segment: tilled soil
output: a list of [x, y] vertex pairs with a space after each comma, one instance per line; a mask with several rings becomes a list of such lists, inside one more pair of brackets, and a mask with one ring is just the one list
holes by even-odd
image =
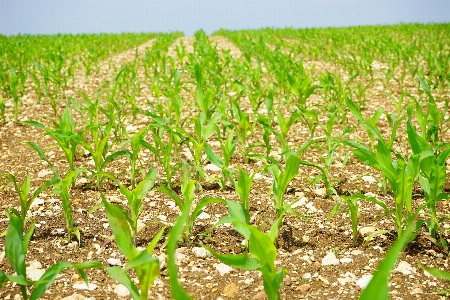
[[[294, 208], [302, 217], [286, 214], [277, 242], [278, 248], [276, 267], [289, 270], [280, 290], [282, 299], [357, 299], [361, 292], [361, 280], [372, 274], [396, 238], [394, 223], [386, 218], [374, 223], [383, 212], [370, 202], [360, 201], [359, 239], [355, 246], [352, 240], [351, 221], [348, 213], [338, 214], [329, 221], [328, 217], [339, 197], [327, 198], [322, 184], [308, 185], [311, 177], [318, 174], [313, 168], [301, 167], [299, 174], [290, 184], [285, 198], [286, 202], [298, 201]], [[41, 194], [30, 209], [29, 217], [36, 220], [36, 228], [27, 255], [29, 277], [36, 280], [48, 268], [59, 261], [78, 262], [97, 260], [106, 265], [126, 265], [126, 260], [116, 246], [103, 208], [87, 215], [90, 209], [101, 201], [99, 193], [80, 176], [75, 187], [70, 190], [74, 220], [81, 233], [81, 241], [68, 241], [59, 198], [48, 189]], [[221, 253], [244, 253], [243, 237], [227, 223], [209, 232], [212, 225], [228, 213], [226, 208], [218, 203], [206, 207], [195, 223], [189, 244], [180, 244], [176, 253], [180, 281], [188, 293], [198, 299], [266, 299], [261, 274], [257, 271], [244, 271], [226, 267], [200, 246], [206, 245]], [[391, 299], [441, 299], [437, 292], [448, 287], [447, 283], [430, 276], [418, 267], [418, 261], [426, 265], [448, 270], [448, 255], [423, 235], [424, 230], [400, 255], [399, 264], [392, 274], [389, 284]], [[67, 171], [66, 161], [61, 151], [51, 145], [55, 143], [48, 137], [40, 138], [42, 132], [35, 128], [9, 123], [0, 127], [0, 172], [18, 174], [21, 181], [28, 172], [32, 179], [32, 191], [52, 177], [49, 168], [24, 141], [38, 142], [43, 148], [51, 148], [47, 154], [60, 172]], [[44, 296], [45, 299], [130, 299], [123, 287], [109, 277], [103, 269], [87, 270], [90, 286], [86, 287], [77, 273], [71, 269], [62, 272]], [[372, 196], [392, 206], [393, 198], [391, 194], [382, 194], [373, 176], [379, 175], [353, 157], [344, 165], [343, 159], [348, 149], [338, 151], [330, 172], [337, 193], [343, 195], [357, 192]], [[145, 227], [139, 236], [138, 246], [144, 248], [161, 228], [166, 227], [164, 238], [181, 211], [166, 194], [153, 190], [144, 199], [140, 221]], [[254, 180], [250, 196], [251, 223], [266, 231], [275, 218], [271, 188], [272, 182], [270, 175], [258, 173]], [[153, 255], [161, 261], [161, 275], [155, 282], [151, 290], [151, 299], [171, 299], [164, 243], [160, 240]], [[44, 121], [52, 118], [49, 107], [44, 103], [37, 106], [31, 93], [26, 96], [20, 119]], [[210, 180], [201, 183], [203, 188], [196, 194], [196, 201], [206, 197], [240, 201], [231, 186], [221, 190], [217, 184]], [[381, 105], [387, 111], [396, 111], [383, 92], [383, 87], [374, 84], [367, 93], [368, 102], [364, 112], [369, 116]], [[19, 199], [11, 187], [0, 189], [0, 204], [2, 211], [19, 205]], [[290, 145], [302, 145], [309, 137], [307, 128], [301, 124], [295, 124], [289, 134]], [[103, 192], [111, 203], [118, 203], [126, 207], [126, 200], [115, 185], [105, 183]], [[239, 59], [241, 52], [223, 37], [214, 37], [211, 42], [219, 49], [228, 49], [233, 57]], [[20, 292], [16, 284], [7, 283], [0, 291], [2, 299], [15, 299]], [[232, 161], [232, 167], [242, 166], [248, 172], [256, 171], [260, 165], [254, 161], [244, 164], [237, 151]], [[108, 166], [107, 171], [117, 174], [128, 167], [126, 159], [119, 159]], [[116, 64], [134, 60], [134, 50], [112, 59]], [[3, 252], [0, 258], [0, 269], [12, 275], [13, 271]], [[447, 216], [450, 211], [449, 201], [438, 202], [439, 216]], [[137, 130], [148, 123], [148, 118], [139, 115], [130, 128]], [[305, 153], [302, 159], [317, 162], [323, 153], [310, 151]], [[385, 234], [378, 235], [366, 245], [364, 238], [374, 230], [388, 230]], [[173, 45], [185, 44], [186, 51], [191, 52], [193, 39], [182, 38]], [[89, 155], [78, 157], [76, 166], [85, 166], [92, 162]], [[309, 61], [315, 65], [314, 72], [325, 71], [329, 63]], [[0, 232], [7, 230], [8, 220], [3, 211], [0, 216]], [[379, 124], [381, 133], [389, 135], [388, 121], [382, 119]], [[150, 162], [155, 161], [150, 152], [143, 151], [141, 159]], [[211, 179], [220, 177], [220, 171], [206, 168]], [[421, 192], [417, 189], [416, 206], [423, 204]], [[96, 87], [86, 87], [83, 82], [73, 88], [88, 88], [87, 92], [92, 92]], [[113, 76], [106, 69], [102, 74], [105, 78]], [[367, 139], [361, 128], [361, 132], [351, 133]], [[142, 97], [152, 98], [146, 89]], [[0, 241], [0, 249], [4, 248], [4, 236]], [[173, 46], [168, 54], [176, 57]], [[214, 141], [210, 141], [212, 148], [219, 149]], [[399, 139], [404, 139], [404, 132], [399, 132]], [[255, 134], [251, 139], [256, 140], [261, 138]], [[95, 84], [101, 78], [89, 81]], [[1, 186], [7, 185], [5, 179]], [[450, 224], [444, 223], [444, 229]]]

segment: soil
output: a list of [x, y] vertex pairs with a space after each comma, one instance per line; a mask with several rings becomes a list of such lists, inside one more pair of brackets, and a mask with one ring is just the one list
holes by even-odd
[[[376, 220], [384, 212], [368, 201], [360, 201], [359, 237], [355, 245], [352, 240], [351, 221], [348, 213], [338, 214], [328, 221], [329, 214], [340, 196], [325, 197], [323, 183], [309, 184], [311, 178], [318, 174], [316, 169], [302, 166], [297, 177], [290, 184], [285, 197], [286, 202], [300, 200], [295, 208], [301, 217], [287, 214], [277, 240], [278, 248], [276, 266], [289, 271], [280, 290], [281, 299], [357, 299], [362, 289], [356, 282], [366, 275], [372, 274], [396, 238], [394, 223], [390, 219]], [[30, 269], [38, 274], [59, 261], [78, 262], [97, 260], [109, 267], [112, 258], [120, 260], [119, 266], [127, 262], [116, 246], [103, 209], [87, 214], [90, 209], [101, 201], [99, 193], [80, 176], [75, 187], [70, 190], [74, 220], [81, 233], [81, 241], [68, 241], [60, 199], [49, 189], [41, 193], [30, 210], [29, 216], [37, 222], [26, 258]], [[243, 253], [242, 236], [226, 224], [204, 234], [215, 222], [228, 213], [226, 207], [216, 204], [206, 207], [201, 217], [195, 221], [189, 244], [180, 244], [177, 253], [180, 281], [188, 293], [198, 299], [266, 299], [261, 275], [258, 271], [224, 270], [219, 261], [199, 248], [202, 243], [221, 253]], [[24, 141], [35, 142], [48, 151], [48, 156], [62, 174], [67, 170], [67, 163], [62, 153], [49, 137], [42, 137], [42, 130], [9, 122], [0, 128], [0, 171], [18, 175], [20, 183], [28, 172], [32, 177], [32, 191], [52, 177], [49, 168]], [[428, 239], [424, 227], [418, 236], [399, 256], [400, 266], [392, 273], [390, 281], [390, 295], [392, 299], [441, 299], [437, 291], [448, 288], [448, 283], [432, 277], [419, 268], [418, 263], [449, 270], [447, 253]], [[71, 269], [61, 272], [42, 299], [131, 299], [119, 293], [121, 286], [109, 277], [103, 269], [87, 270], [91, 289], [75, 289], [82, 281], [78, 274]], [[383, 194], [372, 178], [379, 175], [352, 156], [346, 163], [344, 158], [349, 149], [339, 149], [330, 171], [330, 177], [339, 196], [357, 192], [372, 196], [392, 206], [393, 198], [390, 193]], [[166, 194], [153, 190], [144, 199], [140, 221], [148, 226], [139, 235], [138, 246], [145, 247], [159, 230], [174, 223], [180, 211]], [[262, 230], [267, 230], [275, 217], [271, 187], [273, 182], [269, 173], [255, 177], [250, 196], [251, 222]], [[54, 117], [48, 103], [36, 104], [35, 97], [30, 89], [23, 99], [20, 120], [36, 120], [48, 125]], [[157, 245], [153, 255], [161, 260], [161, 275], [155, 282], [151, 290], [151, 299], [171, 299], [164, 244], [162, 239]], [[370, 117], [379, 106], [390, 112], [395, 112], [395, 108], [384, 93], [384, 86], [378, 82], [369, 87], [364, 114]], [[222, 190], [213, 180], [206, 180], [196, 195], [196, 201], [208, 196], [239, 201], [234, 189], [229, 187]], [[0, 188], [0, 232], [7, 231], [8, 219], [3, 211], [12, 207], [20, 207], [17, 195], [11, 187]], [[102, 80], [112, 78], [111, 64], [104, 64], [110, 68], [97, 74], [86, 83], [82, 75], [72, 83], [70, 90], [82, 89], [88, 93], [95, 92]], [[299, 146], [310, 138], [307, 126], [297, 122], [291, 129], [288, 138], [290, 145]], [[306, 59], [306, 63], [314, 73], [328, 71], [342, 74], [344, 80], [349, 79], [344, 71], [330, 64]], [[106, 183], [101, 187], [110, 202], [126, 205], [126, 200], [115, 185]], [[240, 59], [241, 51], [223, 37], [213, 37], [212, 42], [219, 49], [229, 50], [235, 59]], [[255, 160], [245, 164], [237, 150], [232, 161], [232, 167], [242, 166], [248, 173], [257, 170], [259, 166]], [[0, 298], [13, 300], [20, 291], [17, 285], [8, 283], [0, 289]], [[119, 159], [109, 165], [106, 171], [118, 174], [127, 169], [127, 159]], [[113, 64], [123, 64], [136, 58], [134, 50], [112, 58]], [[138, 130], [148, 123], [148, 117], [140, 115], [126, 125]], [[319, 163], [323, 153], [311, 150], [304, 153], [302, 159]], [[449, 201], [440, 201], [438, 205], [439, 218], [450, 214]], [[13, 274], [13, 270], [2, 252], [0, 259], [0, 270]], [[193, 38], [183, 38], [173, 44], [180, 45], [182, 40], [187, 52], [193, 51]], [[88, 166], [92, 158], [87, 155], [81, 155], [76, 162], [76, 166]], [[382, 133], [388, 135], [391, 129], [385, 117], [378, 123]], [[360, 128], [351, 135], [368, 143], [367, 134]], [[139, 96], [143, 99], [155, 100], [150, 90], [142, 88]], [[405, 131], [401, 129], [398, 134], [399, 148], [406, 147]], [[386, 230], [366, 243], [367, 231]], [[151, 153], [142, 150], [141, 160], [155, 163]], [[423, 204], [423, 193], [416, 188], [415, 206]], [[210, 178], [220, 178], [220, 171], [207, 171]], [[262, 140], [258, 130], [249, 142]], [[417, 91], [416, 84], [409, 79], [410, 92]], [[324, 257], [338, 259], [327, 266]], [[320, 95], [313, 95], [310, 101], [322, 101]], [[213, 136], [209, 143], [219, 152]], [[184, 101], [192, 101], [191, 94], [185, 93]], [[391, 94], [400, 95], [393, 83]], [[173, 46], [168, 52], [177, 60]], [[448, 232], [443, 231], [443, 239], [449, 240]], [[0, 249], [4, 248], [4, 236], [0, 240]], [[314, 135], [319, 136], [323, 134], [319, 128]], [[450, 224], [444, 221], [443, 228], [449, 228]], [[374, 69], [382, 68], [382, 64], [375, 64]], [[74, 92], [67, 92], [74, 97], [80, 97]], [[349, 115], [349, 122], [358, 123]], [[160, 174], [164, 174], [161, 167], [157, 165]], [[7, 186], [4, 179], [0, 187]], [[177, 183], [177, 174], [172, 182]], [[448, 135], [441, 138], [448, 141]], [[446, 191], [450, 190], [447, 182]]]

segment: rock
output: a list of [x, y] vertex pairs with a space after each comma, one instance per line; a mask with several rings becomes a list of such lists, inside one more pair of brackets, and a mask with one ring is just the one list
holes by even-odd
[[337, 265], [339, 264], [339, 260], [338, 260], [333, 252], [328, 252], [326, 256], [322, 259], [322, 266], [333, 265]]
[[218, 172], [221, 171], [221, 168], [220, 168], [213, 164], [209, 164], [205, 166], [204, 169], [210, 171], [214, 172]]
[[365, 226], [367, 227], [363, 227], [358, 230], [359, 233], [363, 236], [367, 236], [376, 231], [377, 231], [376, 227], [372, 226]]
[[131, 294], [128, 289], [128, 288], [121, 284], [118, 284], [114, 289], [114, 293], [118, 295], [120, 297], [125, 297]]
[[291, 209], [292, 208], [300, 207], [306, 204], [307, 202], [307, 198], [303, 196], [297, 201], [295, 201], [295, 203], [291, 205]]
[[296, 288], [296, 290], [300, 291], [301, 293], [305, 293], [310, 290], [311, 286], [310, 284], [303, 284]]
[[74, 293], [76, 294], [73, 294], [69, 296], [62, 298], [62, 300], [93, 300], [96, 298], [87, 298], [81, 295]]
[[44, 204], [44, 200], [40, 198], [35, 198], [33, 202], [31, 203], [30, 208], [36, 206]]
[[166, 267], [167, 255], [164, 253], [162, 253], [157, 257], [159, 261], [160, 269], [162, 270]]
[[371, 280], [373, 276], [374, 275], [369, 274], [368, 275], [364, 275], [359, 279], [356, 281], [355, 285], [362, 289], [366, 288], [369, 283]]
[[87, 286], [85, 282], [78, 282], [72, 285], [74, 286], [71, 286], [75, 289], [85, 290], [89, 290], [91, 291], [96, 289], [97, 287], [97, 285], [92, 283], [88, 283], [90, 284], [88, 285]]
[[32, 261], [34, 262], [31, 262], [29, 267], [26, 268], [26, 273], [28, 278], [34, 281], [36, 281], [40, 279], [41, 277], [45, 272], [46, 271], [42, 269], [42, 265], [41, 263], [37, 261]]
[[402, 279], [399, 277], [394, 277], [392, 280], [392, 282], [396, 282], [394, 283], [399, 284], [402, 282]]
[[225, 295], [225, 296], [230, 298], [233, 297], [236, 292], [238, 292], [238, 288], [235, 283], [230, 283], [224, 288], [223, 292]]
[[262, 300], [267, 299], [267, 296], [264, 291], [260, 291], [260, 292], [253, 296], [252, 299], [253, 300]]
[[110, 265], [115, 266], [122, 266], [122, 264], [120, 260], [121, 259], [115, 258], [108, 258], [107, 261]]
[[351, 254], [355, 256], [359, 255], [363, 253], [363, 251], [359, 250], [355, 250], [351, 251]]
[[372, 184], [376, 183], [377, 181], [374, 177], [370, 176], [362, 176], [361, 180], [362, 179], [365, 182]]
[[194, 255], [198, 258], [204, 258], [211, 254], [203, 247], [193, 247], [191, 251], [192, 251]]
[[168, 221], [167, 220], [167, 216], [163, 215], [158, 215], [157, 218], [164, 222]]
[[52, 175], [53, 173], [52, 171], [48, 170], [42, 170], [38, 172], [38, 177], [41, 178], [42, 178], [48, 175]]
[[414, 288], [410, 293], [411, 295], [420, 294], [424, 292], [419, 288]]
[[408, 262], [404, 261], [400, 261], [397, 267], [393, 270], [394, 274], [395, 272], [404, 274], [405, 275], [409, 275], [411, 274], [413, 270], [411, 266]]
[[217, 264], [215, 264], [215, 267], [216, 269], [222, 276], [232, 271], [233, 269], [233, 268], [225, 264], [221, 263]]
[[318, 275], [317, 279], [321, 281], [326, 285], [328, 285], [331, 283], [326, 278], [320, 275]]
[[344, 263], [349, 263], [353, 262], [353, 259], [348, 257], [345, 257], [339, 260], [341, 261], [339, 262]]
[[209, 219], [211, 216], [208, 214], [204, 212], [203, 212], [196, 218], [201, 219]]
[[317, 188], [319, 189], [314, 189], [313, 192], [318, 196], [325, 196], [326, 194], [326, 189], [324, 188]]

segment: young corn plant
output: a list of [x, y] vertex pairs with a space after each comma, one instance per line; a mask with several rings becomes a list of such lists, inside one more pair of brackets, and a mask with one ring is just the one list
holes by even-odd
[[[447, 245], [446, 240], [438, 236], [440, 224], [447, 218], [437, 219], [436, 203], [441, 200], [448, 199], [450, 196], [444, 193], [443, 192], [447, 176], [446, 171], [446, 162], [450, 154], [450, 148], [448, 144], [444, 144], [438, 149], [433, 149], [431, 145], [416, 131], [411, 121], [412, 107], [409, 107], [408, 113], [409, 117], [407, 125], [407, 132], [413, 154], [420, 156], [419, 166], [420, 170], [418, 180], [423, 190], [430, 219], [425, 221], [429, 229], [430, 236], [434, 239], [439, 239], [442, 246], [446, 249]], [[434, 151], [440, 151], [437, 153]]]
[[[24, 232], [23, 222], [20, 215], [17, 215], [17, 211], [7, 210], [6, 214], [10, 222], [7, 231], [5, 241], [5, 255], [16, 273], [15, 275], [10, 275], [4, 272], [0, 272], [0, 287], [4, 285], [6, 282], [11, 281], [19, 285], [23, 299], [28, 299], [32, 300], [40, 298], [47, 290], [54, 281], [58, 274], [65, 269], [70, 268], [76, 269], [87, 285], [88, 283], [87, 277], [84, 271], [86, 269], [103, 267], [101, 263], [95, 261], [91, 261], [75, 264], [64, 262], [58, 262], [47, 270], [37, 281], [27, 280], [26, 267], [26, 257], [28, 250], [29, 242], [34, 232], [35, 222], [32, 222], [27, 232]], [[35, 286], [29, 296], [27, 286]]]
[[[165, 228], [161, 229], [155, 236], [145, 250], [140, 252], [135, 246], [135, 242], [133, 235], [130, 231], [130, 225], [133, 229], [134, 224], [127, 211], [118, 205], [109, 203], [102, 194], [103, 204], [105, 208], [109, 224], [114, 235], [117, 246], [127, 259], [128, 262], [123, 269], [116, 266], [105, 268], [110, 277], [127, 287], [133, 299], [139, 300], [149, 299], [149, 291], [154, 281], [160, 275], [159, 259], [152, 257], [153, 250], [158, 242], [161, 238]], [[134, 270], [139, 280], [139, 288], [137, 288], [127, 273], [128, 270]]]
[[19, 216], [22, 223], [21, 227], [25, 227], [27, 216], [28, 211], [31, 206], [33, 202], [44, 190], [58, 182], [58, 179], [52, 179], [47, 181], [42, 185], [34, 191], [34, 192], [30, 197], [29, 195], [31, 187], [31, 178], [29, 174], [26, 175], [22, 185], [21, 186], [17, 180], [17, 177], [12, 174], [4, 174], [3, 176], [11, 183], [12, 183], [16, 192], [19, 197], [20, 203], [20, 208], [21, 206], [20, 212], [13, 208], [9, 210], [17, 216]]
[[[73, 116], [68, 105], [66, 107], [62, 115], [61, 115], [59, 123], [54, 122], [55, 127], [51, 129], [46, 128], [44, 125], [36, 121], [22, 121], [23, 124], [35, 127], [44, 130], [48, 136], [52, 137], [56, 141], [60, 148], [63, 152], [68, 162], [70, 171], [75, 171], [75, 167], [74, 163], [76, 158], [78, 141], [80, 137], [80, 134], [75, 133], [75, 129], [76, 125], [74, 121]], [[73, 186], [75, 183], [73, 181]]]
[[273, 183], [272, 190], [274, 197], [274, 204], [277, 218], [276, 223], [276, 228], [278, 231], [281, 227], [283, 218], [286, 208], [284, 201], [284, 195], [288, 185], [292, 180], [298, 173], [299, 167], [301, 163], [301, 160], [299, 156], [294, 154], [288, 156], [286, 160], [284, 170], [279, 164], [273, 164], [267, 167], [273, 178]]
[[71, 241], [73, 233], [77, 237], [78, 241], [81, 241], [81, 237], [78, 228], [74, 225], [75, 223], [72, 214], [72, 206], [71, 206], [69, 190], [71, 185], [74, 183], [76, 178], [79, 174], [79, 170], [70, 171], [63, 177], [60, 176], [58, 171], [55, 166], [51, 163], [40, 146], [36, 144], [31, 142], [26, 142], [32, 149], [36, 151], [40, 158], [45, 162], [46, 162], [51, 169], [53, 173], [54, 179], [56, 181], [53, 185], [53, 193], [59, 195], [61, 199], [63, 208], [63, 217], [66, 223], [66, 227], [68, 235], [68, 241]]
[[269, 233], [261, 232], [257, 227], [247, 224], [247, 216], [242, 205], [232, 201], [226, 201], [230, 215], [218, 221], [221, 224], [227, 222], [232, 223], [234, 229], [240, 233], [248, 242], [248, 247], [249, 253], [240, 254], [236, 255], [232, 254], [220, 254], [209, 248], [203, 245], [213, 256], [229, 266], [245, 270], [259, 270], [262, 274], [264, 289], [269, 299], [274, 300], [280, 299], [279, 289], [280, 289], [284, 276], [289, 272], [284, 268], [277, 270], [275, 264], [277, 250], [274, 244], [278, 231], [278, 221], [273, 224]]
[[[149, 190], [153, 188], [156, 176], [157, 176], [157, 170], [151, 167], [150, 169], [143, 179], [136, 186], [130, 190], [112, 175], [108, 173], [101, 174], [104, 176], [111, 179], [119, 186], [121, 194], [125, 196], [130, 210], [130, 214], [124, 210], [123, 210], [129, 223], [132, 232], [132, 236], [133, 242], [136, 247], [137, 243], [137, 239], [139, 232], [138, 223], [139, 217], [142, 212], [142, 201], [149, 191]], [[89, 211], [89, 213], [93, 212], [96, 209], [103, 206], [105, 202], [103, 202], [97, 206], [96, 206]]]

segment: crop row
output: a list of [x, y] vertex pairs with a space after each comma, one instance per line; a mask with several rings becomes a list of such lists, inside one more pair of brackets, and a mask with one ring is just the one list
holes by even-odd
[[[444, 34], [449, 25], [403, 25], [394, 27], [370, 27], [341, 29], [299, 30], [219, 31], [242, 49], [243, 58], [234, 58], [228, 50], [219, 50], [202, 31], [196, 32], [192, 53], [182, 44], [176, 46], [174, 57], [167, 53], [177, 34], [166, 35], [18, 37], [3, 39], [6, 49], [2, 55], [0, 110], [3, 123], [11, 118], [18, 124], [34, 127], [42, 132], [42, 139], [26, 142], [53, 173], [51, 178], [31, 193], [31, 175], [3, 173], [1, 190], [14, 189], [21, 204], [5, 212], [10, 221], [5, 238], [5, 254], [16, 274], [0, 273], [0, 283], [12, 281], [20, 285], [24, 299], [41, 297], [63, 269], [75, 267], [86, 282], [85, 268], [104, 268], [101, 263], [92, 261], [75, 264], [59, 262], [47, 270], [38, 282], [26, 278], [25, 261], [35, 222], [27, 216], [30, 206], [40, 193], [50, 187], [61, 200], [68, 241], [74, 238], [80, 240], [80, 232], [72, 217], [71, 191], [82, 179], [96, 190], [102, 202], [90, 209], [89, 214], [103, 207], [118, 247], [128, 261], [124, 268], [106, 267], [109, 276], [127, 287], [134, 299], [147, 299], [150, 287], [159, 274], [159, 261], [151, 255], [165, 231], [161, 229], [143, 251], [137, 249], [140, 231], [138, 224], [144, 198], [151, 189], [166, 193], [182, 212], [167, 234], [165, 243], [172, 294], [177, 300], [190, 298], [178, 281], [174, 253], [179, 243], [189, 245], [195, 220], [206, 206], [219, 202], [227, 207], [229, 214], [217, 222], [214, 227], [229, 223], [246, 241], [244, 254], [221, 254], [206, 246], [213, 256], [232, 267], [261, 272], [265, 291], [270, 299], [279, 299], [279, 289], [288, 270], [275, 268], [276, 242], [285, 214], [299, 215], [285, 199], [286, 191], [303, 166], [316, 175], [303, 177], [304, 186], [322, 185], [333, 209], [329, 217], [348, 211], [355, 245], [358, 240], [359, 206], [362, 201], [369, 201], [380, 207], [382, 213], [377, 219], [390, 218], [395, 226], [396, 241], [361, 298], [373, 300], [374, 290], [384, 298], [388, 297], [387, 279], [399, 252], [426, 229], [429, 237], [437, 247], [448, 253], [444, 224], [449, 220], [437, 211], [437, 202], [450, 198], [443, 189], [447, 178], [446, 164], [450, 153], [450, 144], [444, 141], [448, 130], [449, 68], [450, 50]], [[114, 76], [105, 80], [97, 90], [90, 92], [80, 90], [72, 97], [67, 92], [75, 79], [75, 70], [83, 64], [86, 78], [99, 66], [100, 60], [121, 49], [107, 50], [109, 45], [135, 45], [153, 36], [157, 39], [146, 52], [121, 66], [114, 66]], [[342, 194], [337, 188], [340, 179], [331, 177], [330, 171], [338, 162], [343, 169], [353, 157], [372, 170], [381, 194], [392, 194], [389, 203], [353, 190]], [[267, 232], [251, 223], [249, 197], [255, 175], [272, 177], [273, 208], [276, 216]], [[21, 98], [31, 89], [37, 95], [36, 104], [44, 99], [54, 113], [49, 120], [19, 120]], [[215, 182], [221, 189], [232, 188], [241, 202], [217, 198], [195, 199], [205, 182]], [[381, 85], [385, 101], [392, 101], [395, 112], [379, 108], [367, 115], [371, 87]], [[111, 204], [103, 194], [109, 185], [117, 186], [128, 205]], [[43, 141], [49, 138], [67, 164], [56, 166]], [[308, 66], [308, 59], [328, 63], [344, 72], [316, 72], [314, 66]], [[221, 171], [218, 177], [209, 176], [206, 168], [212, 165]], [[422, 192], [423, 204], [416, 203], [413, 193], [418, 187]], [[431, 273], [448, 279], [449, 274], [422, 266]], [[135, 285], [128, 274], [131, 269], [135, 270], [140, 285]], [[303, 137], [292, 137], [293, 128], [305, 133]], [[389, 133], [378, 126], [384, 119], [388, 123]], [[112, 164], [125, 162], [125, 168], [110, 168]], [[80, 158], [87, 155], [92, 160], [88, 164]], [[8, 101], [13, 102], [13, 112], [8, 111]], [[30, 297], [26, 288], [34, 285]], [[378, 63], [385, 68], [373, 68]]]

